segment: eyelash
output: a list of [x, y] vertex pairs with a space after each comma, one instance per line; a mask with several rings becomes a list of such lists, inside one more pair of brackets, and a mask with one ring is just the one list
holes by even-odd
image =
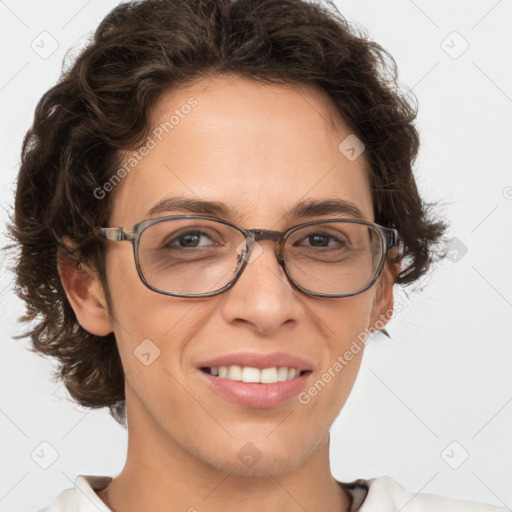
[[[207, 233], [203, 231], [197, 230], [193, 230], [182, 233], [168, 241], [163, 244], [163, 248], [170, 249], [174, 244], [172, 243], [178, 241], [181, 239], [192, 234], [201, 237], [205, 237], [213, 242], [212, 237]], [[326, 237], [334, 241], [343, 246], [347, 246], [348, 244], [331, 234], [324, 232], [312, 232], [305, 236], [302, 240], [317, 236]], [[309, 247], [313, 247], [310, 243]], [[220, 245], [214, 243], [214, 245]], [[183, 248], [182, 246], [177, 248]]]

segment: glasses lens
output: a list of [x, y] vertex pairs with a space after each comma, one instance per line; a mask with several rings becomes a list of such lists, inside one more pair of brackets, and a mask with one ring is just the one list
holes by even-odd
[[201, 219], [172, 219], [153, 224], [144, 230], [140, 237], [138, 253], [140, 268], [145, 279], [151, 286], [167, 292], [186, 294], [202, 294], [219, 290], [230, 282], [243, 262], [243, 251], [248, 250], [243, 234], [230, 226], [218, 222]]
[[314, 292], [334, 295], [355, 292], [367, 286], [374, 278], [382, 262], [384, 250], [383, 240], [378, 230], [370, 226], [353, 222], [327, 222], [304, 227], [295, 231], [287, 238], [284, 253], [285, 262], [288, 273], [301, 287]]

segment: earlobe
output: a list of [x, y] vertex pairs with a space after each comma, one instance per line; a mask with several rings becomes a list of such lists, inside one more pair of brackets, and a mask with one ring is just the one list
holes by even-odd
[[86, 330], [92, 334], [99, 336], [105, 336], [109, 334], [113, 331], [104, 292], [97, 272], [95, 272], [84, 263], [78, 263], [72, 258], [60, 253], [58, 259], [58, 271], [68, 299], [80, 325]]

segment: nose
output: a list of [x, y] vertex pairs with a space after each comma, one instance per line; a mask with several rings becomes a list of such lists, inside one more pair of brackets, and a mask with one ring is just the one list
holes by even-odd
[[222, 315], [228, 323], [243, 323], [249, 325], [260, 334], [271, 334], [280, 328], [285, 323], [294, 323], [304, 314], [301, 300], [298, 296], [299, 292], [293, 288], [276, 257], [275, 244], [270, 240], [266, 240], [255, 243], [248, 261], [243, 272], [233, 287], [226, 292], [222, 306]]

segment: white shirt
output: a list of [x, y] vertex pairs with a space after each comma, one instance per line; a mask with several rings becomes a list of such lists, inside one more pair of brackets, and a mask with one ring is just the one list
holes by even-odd
[[[366, 480], [358, 480], [352, 483], [339, 482], [349, 493], [352, 497], [353, 502], [350, 512], [506, 512], [507, 509], [481, 503], [451, 499], [434, 494], [421, 493], [417, 494], [406, 490], [388, 475]], [[111, 482], [111, 477], [79, 475], [76, 479], [74, 489], [69, 489], [61, 492], [51, 505], [38, 512], [112, 512], [94, 491], [105, 488]]]

